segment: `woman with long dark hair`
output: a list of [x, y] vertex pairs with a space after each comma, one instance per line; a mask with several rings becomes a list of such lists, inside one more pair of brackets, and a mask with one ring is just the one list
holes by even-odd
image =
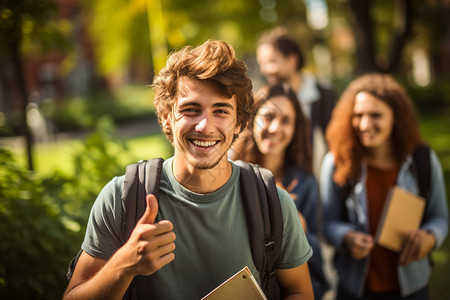
[[329, 287], [323, 271], [323, 261], [317, 235], [317, 219], [318, 187], [317, 182], [312, 172], [312, 161], [309, 124], [301, 110], [297, 96], [287, 85], [276, 84], [263, 87], [255, 95], [255, 102], [256, 112], [253, 118], [249, 121], [247, 130], [243, 132], [234, 144], [232, 159], [239, 159], [257, 164], [271, 171], [278, 185], [286, 189], [294, 200], [309, 242], [313, 249], [313, 257], [308, 261], [315, 299], [320, 300]]

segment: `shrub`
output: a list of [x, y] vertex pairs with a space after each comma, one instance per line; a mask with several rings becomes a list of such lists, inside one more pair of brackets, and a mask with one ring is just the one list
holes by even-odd
[[66, 229], [61, 220], [57, 206], [51, 196], [57, 193], [58, 186], [65, 183], [66, 179], [57, 175], [51, 184], [45, 184], [28, 171], [19, 169], [13, 164], [14, 160], [10, 152], [0, 148], [0, 235], [2, 239], [0, 246], [0, 299], [55, 299], [60, 298], [67, 283], [64, 276], [67, 265], [67, 259], [76, 249], [73, 244], [74, 233]]
[[90, 209], [101, 188], [115, 175], [124, 173], [124, 165], [120, 163], [120, 157], [127, 154], [126, 145], [112, 138], [113, 127], [111, 119], [102, 117], [99, 121], [97, 130], [88, 137], [85, 144], [75, 156], [75, 170], [71, 176], [56, 172], [42, 178], [25, 169], [18, 167], [11, 152], [0, 148], [0, 235], [2, 239], [0, 246], [0, 299], [60, 299], [68, 283], [65, 275], [70, 259], [77, 254], [83, 238]]

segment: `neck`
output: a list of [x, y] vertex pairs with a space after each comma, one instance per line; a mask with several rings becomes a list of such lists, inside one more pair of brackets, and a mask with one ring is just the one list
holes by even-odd
[[288, 81], [289, 85], [293, 91], [297, 94], [300, 90], [302, 86], [303, 82], [303, 79], [301, 73], [298, 71], [297, 71], [293, 73], [293, 74], [289, 79]]
[[175, 179], [186, 188], [195, 193], [207, 194], [215, 191], [225, 184], [231, 176], [232, 172], [232, 164], [226, 159], [222, 159], [215, 167], [207, 169], [199, 169], [185, 163], [181, 164], [177, 163], [176, 157], [173, 162], [172, 168]]
[[365, 159], [368, 164], [384, 169], [391, 169], [397, 167], [397, 162], [395, 157], [390, 143], [383, 146], [372, 149], [367, 149], [365, 155]]
[[262, 159], [262, 167], [266, 168], [272, 172], [274, 176], [276, 181], [281, 181], [285, 174], [284, 159], [284, 153], [282, 154], [264, 155]]

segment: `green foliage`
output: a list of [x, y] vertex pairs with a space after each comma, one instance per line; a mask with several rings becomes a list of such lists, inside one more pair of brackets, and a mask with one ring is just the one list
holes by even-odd
[[0, 299], [60, 299], [68, 282], [65, 276], [68, 264], [80, 247], [90, 209], [99, 191], [113, 176], [122, 174], [125, 166], [119, 162], [127, 152], [126, 146], [121, 142], [112, 138], [113, 127], [111, 119], [105, 117], [99, 120], [97, 130], [87, 138], [86, 143], [75, 156], [74, 171], [73, 175], [65, 175], [56, 171], [42, 178], [17, 166], [11, 152], [0, 148], [0, 235], [2, 239], [0, 246]]
[[2, 0], [0, 3], [0, 60], [4, 54], [8, 55], [11, 46], [23, 44], [23, 50], [36, 52], [38, 44], [40, 49], [45, 51], [53, 47], [59, 47], [68, 49], [69, 46], [65, 37], [69, 34], [71, 27], [69, 21], [60, 20], [56, 20], [56, 2], [47, 0], [34, 1], [24, 0]]
[[87, 217], [91, 207], [99, 192], [104, 185], [111, 180], [113, 176], [123, 175], [126, 164], [122, 158], [128, 154], [128, 149], [125, 143], [119, 140], [113, 138], [114, 125], [109, 117], [104, 117], [99, 120], [96, 131], [88, 136], [83, 147], [77, 153], [74, 157], [74, 166], [72, 184], [68, 185], [64, 188], [64, 193], [69, 197], [73, 198], [73, 201], [67, 202], [63, 210], [66, 216], [70, 216], [77, 229], [84, 233]]
[[437, 78], [429, 87], [419, 87], [411, 85], [405, 85], [408, 91], [408, 93], [412, 98], [420, 112], [442, 112], [446, 107], [450, 107], [450, 87], [449, 83], [450, 77], [446, 76]]
[[57, 194], [61, 184], [67, 182], [66, 178], [56, 175], [50, 180], [41, 180], [27, 170], [17, 168], [10, 152], [0, 149], [0, 235], [2, 239], [0, 246], [0, 299], [55, 299], [60, 298], [67, 283], [64, 276], [67, 265], [67, 259], [76, 249], [73, 243], [74, 233], [68, 230], [63, 226], [59, 213], [58, 204], [62, 200], [52, 197]]
[[141, 86], [123, 86], [112, 93], [100, 92], [94, 94], [86, 98], [77, 97], [57, 105], [54, 110], [54, 117], [58, 130], [63, 131], [68, 131], [78, 129], [94, 128], [97, 119], [103, 116], [109, 116], [113, 119], [115, 123], [122, 123], [127, 121], [141, 119], [154, 115], [154, 109], [152, 101], [153, 97], [153, 91], [149, 88]]
[[138, 61], [149, 69], [151, 69], [151, 61], [148, 28], [146, 12], [146, 1], [136, 0], [125, 1], [121, 0], [108, 0], [106, 1], [83, 1], [84, 6], [90, 13], [91, 22], [89, 30], [95, 45], [95, 54], [99, 63], [99, 69], [101, 73], [106, 74], [119, 73], [123, 72], [132, 61]]

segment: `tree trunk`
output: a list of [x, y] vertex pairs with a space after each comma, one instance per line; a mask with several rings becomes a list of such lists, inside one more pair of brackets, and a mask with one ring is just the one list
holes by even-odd
[[353, 26], [355, 34], [356, 52], [355, 75], [360, 75], [369, 72], [377, 71], [375, 60], [375, 46], [372, 17], [370, 16], [371, 0], [350, 0], [349, 4], [354, 22]]
[[401, 59], [401, 55], [404, 47], [411, 32], [412, 5], [412, 1], [406, 0], [397, 0], [396, 3], [395, 15], [393, 33], [392, 38], [391, 45], [388, 57], [388, 63], [384, 71], [388, 73], [394, 72], [398, 70]]
[[21, 130], [22, 134], [25, 138], [26, 142], [26, 156], [29, 170], [34, 170], [33, 157], [32, 153], [33, 147], [33, 137], [27, 122], [28, 91], [24, 75], [22, 58], [20, 54], [20, 41], [16, 40], [10, 44], [11, 56], [12, 54], [12, 60], [19, 89], [21, 101], [20, 100], [21, 124]]

